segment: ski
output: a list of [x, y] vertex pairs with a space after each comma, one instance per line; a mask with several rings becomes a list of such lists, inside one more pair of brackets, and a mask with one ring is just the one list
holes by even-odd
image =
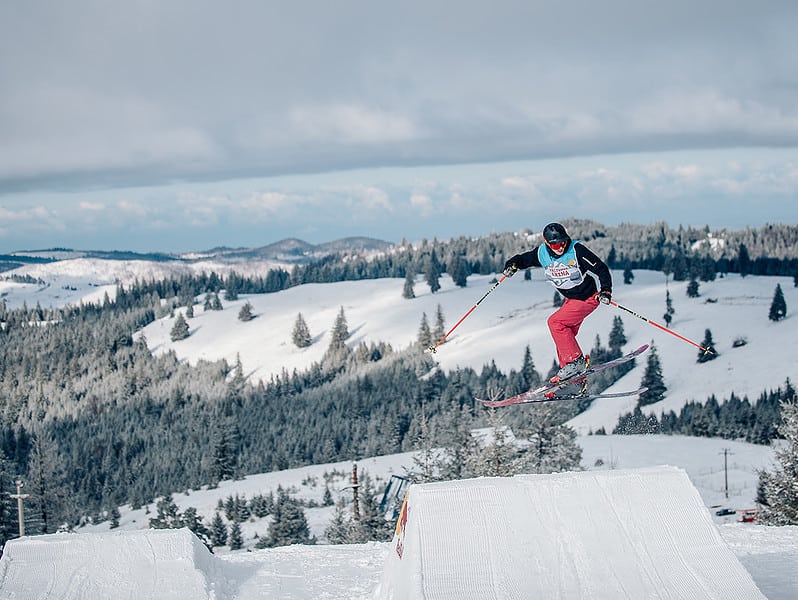
[[644, 345], [629, 353], [615, 359], [601, 363], [590, 365], [585, 371], [555, 383], [548, 383], [535, 389], [501, 400], [490, 400], [476, 399], [488, 406], [497, 407], [539, 401], [553, 395], [552, 399], [558, 399], [558, 391], [569, 386], [581, 384], [583, 389], [579, 393], [582, 399], [587, 395], [585, 389], [589, 376], [594, 373], [623, 364], [637, 357], [648, 349], [648, 343]]
[[556, 394], [549, 396], [536, 396], [519, 400], [517, 396], [503, 400], [492, 401], [478, 399], [485, 407], [499, 407], [520, 404], [539, 403], [566, 400], [571, 400], [586, 399], [588, 400], [610, 398], [617, 398], [638, 395], [648, 390], [648, 387], [642, 387], [637, 390], [611, 393], [583, 393], [579, 392], [575, 393]]

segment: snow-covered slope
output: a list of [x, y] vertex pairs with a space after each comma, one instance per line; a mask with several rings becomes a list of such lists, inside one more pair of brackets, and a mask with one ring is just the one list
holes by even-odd
[[[787, 277], [741, 277], [733, 275], [700, 284], [700, 298], [687, 298], [685, 282], [667, 284], [661, 272], [637, 271], [633, 285], [623, 285], [622, 273], [614, 273], [616, 301], [659, 324], [665, 311], [666, 290], [670, 292], [675, 314], [670, 328], [700, 344], [709, 328], [719, 355], [715, 360], [697, 364], [698, 349], [619, 309], [601, 306], [583, 325], [578, 339], [587, 352], [594, 344], [597, 334], [605, 345], [615, 316], [621, 316], [630, 349], [652, 341], [659, 355], [667, 389], [665, 400], [646, 409], [653, 412], [677, 410], [688, 400], [704, 401], [714, 393], [721, 402], [733, 392], [754, 402], [761, 392], [781, 386], [787, 378], [798, 380], [798, 337], [794, 335], [792, 311], [798, 310], [798, 290]], [[456, 288], [448, 277], [442, 277], [442, 289], [434, 295], [419, 279], [414, 300], [402, 299], [403, 280], [393, 279], [303, 285], [275, 294], [246, 296], [224, 304], [224, 311], [198, 311], [190, 321], [191, 337], [176, 343], [169, 340], [174, 318], [164, 318], [149, 325], [142, 331], [154, 353], [174, 350], [179, 358], [192, 362], [202, 359], [227, 359], [232, 365], [239, 356], [246, 374], [253, 380], [266, 380], [285, 369], [303, 369], [321, 358], [329, 343], [329, 334], [339, 310], [343, 306], [351, 334], [350, 343], [385, 341], [400, 349], [415, 341], [423, 313], [433, 325], [438, 304], [442, 307], [449, 328], [479, 300], [495, 279], [490, 276], [471, 276], [467, 288]], [[545, 374], [554, 359], [554, 348], [545, 322], [552, 310], [553, 289], [544, 282], [517, 277], [505, 281], [456, 329], [434, 357], [445, 371], [461, 366], [479, 369], [493, 360], [502, 370], [520, 369], [525, 346], [529, 344], [537, 369]], [[598, 402], [571, 423], [581, 434], [602, 427], [611, 431], [619, 415], [631, 410], [637, 401], [634, 397]], [[305, 318], [315, 342], [309, 348], [299, 349], [291, 343], [291, 332], [299, 312]], [[781, 285], [788, 309], [788, 317], [777, 324], [768, 320], [768, 313], [777, 283]], [[638, 388], [647, 362], [643, 355], [633, 370], [608, 391], [620, 391]], [[256, 319], [243, 323], [236, 318], [243, 302], [251, 302]], [[748, 341], [744, 346], [732, 347], [740, 338]]]

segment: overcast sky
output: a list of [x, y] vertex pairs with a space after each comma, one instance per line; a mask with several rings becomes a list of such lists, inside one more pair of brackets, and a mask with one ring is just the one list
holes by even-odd
[[0, 252], [58, 246], [87, 249], [194, 250], [219, 245], [251, 247], [294, 236], [316, 243], [354, 234], [396, 241], [542, 227], [547, 221], [574, 216], [606, 222], [656, 222], [732, 227], [798, 220], [798, 2], [789, 1], [500, 0], [310, 1], [230, 0], [50, 1], [0, 2]]

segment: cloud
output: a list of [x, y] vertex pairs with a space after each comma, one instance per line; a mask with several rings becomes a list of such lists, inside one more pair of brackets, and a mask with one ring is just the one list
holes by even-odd
[[798, 14], [792, 1], [739, 0], [732, 12], [722, 0], [693, 3], [683, 0], [643, 6], [628, 0], [565, 3], [500, 0], [493, 4], [445, 0], [433, 6], [412, 0], [399, 7], [366, 2], [315, 5], [310, 20], [301, 6], [243, 0], [234, 12], [219, 5], [175, 0], [167, 5], [131, 3], [115, 7], [79, 0], [77, 6], [0, 3], [0, 193], [207, 181], [373, 167], [456, 164], [638, 152], [798, 145]]
[[329, 106], [297, 107], [290, 111], [289, 120], [300, 139], [337, 144], [372, 144], [407, 141], [422, 137], [422, 132], [409, 115], [386, 111], [361, 105], [333, 105]]

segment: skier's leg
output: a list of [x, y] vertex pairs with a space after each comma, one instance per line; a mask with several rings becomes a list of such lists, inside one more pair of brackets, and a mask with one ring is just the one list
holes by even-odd
[[599, 302], [592, 297], [585, 301], [570, 299], [566, 299], [561, 307], [548, 318], [548, 325], [557, 350], [558, 359], [561, 367], [581, 356], [582, 351], [576, 339], [580, 327], [585, 318], [598, 307]]

